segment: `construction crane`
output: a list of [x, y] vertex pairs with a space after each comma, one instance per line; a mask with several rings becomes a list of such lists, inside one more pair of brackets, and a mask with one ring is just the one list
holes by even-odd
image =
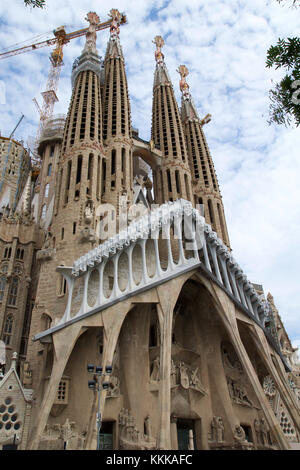
[[[49, 39], [0, 53], [0, 60], [11, 57], [16, 55], [35, 50], [45, 47], [55, 45], [55, 47], [50, 55], [50, 68], [45, 92], [42, 92], [43, 102], [42, 109], [38, 104], [37, 100], [34, 98], [33, 100], [40, 114], [40, 119], [33, 159], [35, 164], [38, 164], [39, 158], [37, 154], [37, 145], [46, 122], [52, 116], [54, 105], [58, 100], [56, 92], [58, 87], [60, 72], [63, 65], [63, 47], [71, 40], [83, 36], [88, 32], [89, 28], [84, 28], [70, 33], [66, 33], [65, 26], [60, 26], [53, 31], [54, 37]], [[100, 23], [100, 17], [99, 22], [95, 27], [96, 31], [107, 29], [115, 22], [119, 24], [123, 24], [127, 23], [126, 15], [113, 8], [108, 15], [112, 18], [104, 22]]]

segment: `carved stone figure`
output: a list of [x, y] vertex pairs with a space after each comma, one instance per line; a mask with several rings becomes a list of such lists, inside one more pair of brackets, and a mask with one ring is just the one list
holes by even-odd
[[30, 365], [28, 361], [25, 361], [23, 367], [23, 385], [26, 387], [30, 387], [32, 384], [32, 370], [30, 369]]
[[149, 414], [145, 419], [144, 422], [145, 431], [145, 435], [149, 440], [151, 437], [152, 433], [151, 426], [151, 422]]
[[120, 385], [118, 377], [112, 376], [110, 378], [110, 387], [107, 391], [107, 398], [112, 397], [116, 397], [120, 395]]
[[188, 389], [190, 384], [189, 379], [188, 373], [188, 369], [186, 365], [183, 362], [179, 364], [180, 379], [180, 383], [181, 385], [184, 389]]
[[268, 433], [269, 429], [266, 422], [264, 418], [261, 418], [260, 422], [261, 426], [260, 425], [261, 431], [261, 436], [262, 444], [264, 445], [268, 444]]
[[150, 379], [152, 382], [156, 382], [159, 381], [160, 377], [160, 358], [158, 357], [154, 360], [153, 364], [153, 368]]
[[211, 431], [212, 441], [217, 442], [215, 443], [220, 443], [224, 442], [224, 426], [222, 418], [214, 416], [211, 425]]
[[240, 442], [242, 442], [246, 441], [246, 437], [244, 429], [239, 425], [236, 425], [234, 429], [234, 439]]
[[224, 366], [230, 369], [236, 369], [239, 373], [243, 373], [243, 369], [241, 364], [239, 360], [231, 343], [225, 342], [221, 344], [222, 357], [224, 365]]
[[175, 386], [177, 383], [177, 379], [176, 375], [177, 373], [176, 366], [172, 358], [171, 360], [171, 386]]
[[87, 200], [86, 206], [84, 212], [84, 219], [85, 223], [90, 224], [92, 222], [93, 218], [92, 202], [90, 199], [88, 202]]
[[254, 428], [256, 435], [257, 445], [262, 444], [261, 437], [261, 427], [260, 422], [258, 418], [256, 418], [254, 422]]
[[96, 240], [95, 232], [92, 228], [88, 227], [85, 227], [81, 230], [80, 235], [80, 242], [84, 243], [85, 242], [95, 242]]
[[247, 393], [244, 385], [232, 379], [230, 378], [232, 377], [227, 377], [227, 382], [229, 393], [231, 397], [232, 401], [236, 402], [235, 403], [244, 405], [249, 406], [253, 406], [247, 395]]

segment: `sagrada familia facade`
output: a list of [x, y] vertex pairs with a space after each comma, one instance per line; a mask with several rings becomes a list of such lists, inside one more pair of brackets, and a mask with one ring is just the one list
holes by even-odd
[[251, 283], [233, 256], [227, 229], [223, 203], [213, 161], [202, 129], [211, 116], [200, 119], [186, 80], [188, 69], [179, 65], [181, 102], [178, 106], [162, 50], [163, 38], [156, 35], [151, 141], [142, 140], [132, 126], [125, 63], [119, 36], [120, 13], [111, 9], [110, 34], [104, 60], [97, 53], [95, 25], [100, 21], [95, 13], [88, 13], [89, 28], [84, 49], [72, 68], [72, 94], [67, 116], [55, 116], [48, 120], [39, 142], [40, 168], [35, 167], [21, 142], [0, 136], [0, 272], [0, 338], [3, 346], [0, 379], [0, 448], [57, 450], [104, 449], [178, 449], [185, 450], [244, 449], [283, 450], [300, 448], [300, 365], [270, 293], [265, 295], [263, 286]]

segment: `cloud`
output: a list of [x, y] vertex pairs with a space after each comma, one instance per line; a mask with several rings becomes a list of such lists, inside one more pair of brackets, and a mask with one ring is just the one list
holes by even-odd
[[[268, 90], [272, 87], [271, 78], [277, 80], [282, 71], [268, 70], [265, 66], [266, 52], [269, 46], [276, 43], [277, 38], [297, 35], [300, 11], [281, 7], [276, 1], [246, 0], [140, 0], [138, 4], [124, 0], [119, 0], [114, 7], [126, 13], [129, 23], [121, 27], [121, 41], [125, 57], [132, 111], [133, 125], [139, 129], [141, 138], [150, 139], [154, 54], [153, 36], [163, 34], [166, 43], [164, 48], [165, 60], [173, 83], [176, 96], [180, 103], [177, 68], [181, 64], [186, 64], [190, 71], [188, 83], [200, 116], [211, 113], [214, 119], [204, 129], [215, 165], [222, 193], [230, 238], [234, 256], [252, 281], [263, 284], [266, 292], [271, 291], [291, 339], [296, 344], [300, 344], [299, 303], [300, 294], [299, 279], [300, 251], [297, 247], [300, 233], [299, 130], [268, 126]], [[16, 134], [19, 139], [35, 133], [38, 122], [38, 115], [32, 102], [45, 88], [49, 66], [50, 47], [1, 61], [1, 77], [6, 87], [6, 105], [1, 105], [0, 130], [7, 136], [14, 127], [22, 111], [26, 116]], [[110, 1], [64, 0], [48, 0], [46, 10], [27, 9], [19, 2], [0, 1], [1, 30], [0, 39], [3, 48], [37, 35], [51, 31], [62, 24], [70, 31], [87, 25], [84, 19], [87, 11], [97, 11], [103, 21], [112, 6]], [[60, 100], [55, 109], [56, 113], [67, 113], [71, 91], [70, 77], [73, 60], [80, 54], [85, 40], [81, 38], [69, 43], [64, 49], [64, 63], [58, 93]], [[98, 33], [97, 46], [101, 56], [105, 54], [108, 31]]]

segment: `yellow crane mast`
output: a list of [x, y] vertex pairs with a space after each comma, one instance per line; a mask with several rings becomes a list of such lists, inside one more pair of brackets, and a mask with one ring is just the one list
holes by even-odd
[[[11, 57], [16, 55], [35, 50], [48, 46], [55, 45], [55, 47], [50, 55], [50, 66], [46, 88], [46, 91], [42, 92], [43, 102], [42, 109], [38, 104], [37, 100], [34, 98], [33, 100], [39, 112], [40, 116], [39, 126], [36, 139], [36, 144], [38, 144], [39, 138], [47, 120], [52, 116], [55, 102], [58, 102], [57, 91], [61, 68], [63, 64], [63, 46], [72, 40], [86, 34], [89, 28], [84, 28], [70, 33], [66, 33], [65, 26], [60, 26], [53, 31], [54, 37], [43, 41], [37, 42], [21, 47], [0, 53], [0, 60]], [[109, 28], [113, 21], [113, 15], [110, 13], [111, 18], [104, 22], [96, 24], [96, 31], [103, 30]], [[126, 15], [122, 13], [120, 16], [120, 24], [124, 24], [127, 23]], [[39, 158], [36, 151], [34, 151], [34, 163], [38, 164]]]

